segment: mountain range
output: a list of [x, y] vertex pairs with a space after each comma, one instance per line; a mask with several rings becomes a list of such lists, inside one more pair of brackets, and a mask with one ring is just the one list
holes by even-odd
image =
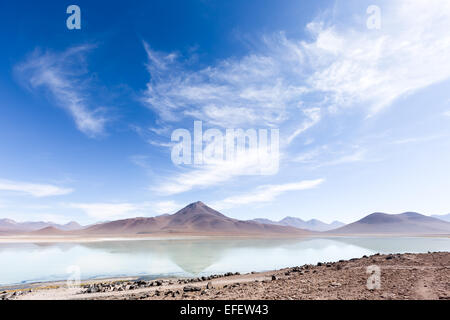
[[73, 221], [66, 224], [58, 224], [51, 222], [17, 222], [13, 220], [9, 219], [0, 219], [0, 232], [9, 232], [13, 231], [15, 232], [19, 231], [24, 232], [30, 232], [40, 230], [49, 227], [53, 227], [61, 230], [68, 231], [79, 230], [84, 227]]
[[252, 220], [260, 223], [267, 224], [284, 226], [288, 226], [302, 229], [321, 232], [336, 229], [345, 225], [344, 223], [337, 221], [331, 222], [333, 223], [328, 224], [316, 219], [312, 219], [308, 221], [305, 221], [299, 218], [291, 217], [287, 217], [279, 221], [274, 221], [267, 219], [256, 219]]
[[360, 220], [337, 229], [329, 231], [328, 232], [335, 234], [450, 234], [450, 222], [448, 222], [413, 212], [405, 212], [405, 213], [393, 215], [382, 213], [374, 213], [367, 216]]
[[308, 234], [312, 232], [296, 228], [285, 226], [269, 225], [251, 221], [244, 221], [230, 218], [211, 208], [201, 202], [195, 202], [180, 210], [172, 215], [165, 215], [149, 218], [137, 218], [114, 221], [95, 225], [80, 231], [86, 235], [95, 234], [159, 234], [163, 233], [174, 234], [178, 233], [189, 234], [287, 234]]
[[199, 201], [191, 204], [171, 215], [167, 214], [154, 217], [142, 217], [103, 222], [98, 223], [84, 227], [75, 222], [61, 225], [50, 222], [25, 222], [21, 223], [6, 219], [0, 219], [0, 234], [5, 235], [17, 234], [43, 236], [85, 236], [150, 235], [184, 234], [189, 235], [302, 235], [318, 235], [325, 234], [329, 235], [362, 234], [450, 234], [450, 222], [416, 213], [410, 212], [399, 214], [373, 213], [353, 223], [346, 225], [338, 221], [328, 224], [315, 219], [307, 221], [292, 217], [287, 217], [277, 222], [266, 219], [258, 219], [246, 221], [230, 218]]

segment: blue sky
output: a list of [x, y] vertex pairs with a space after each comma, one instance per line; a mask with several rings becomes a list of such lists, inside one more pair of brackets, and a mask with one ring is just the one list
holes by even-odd
[[[200, 200], [235, 218], [246, 219], [261, 217], [280, 219], [286, 216], [350, 222], [376, 211], [395, 213], [415, 211], [427, 214], [444, 214], [450, 212], [450, 169], [450, 4], [446, 0], [426, 1], [260, 1], [123, 1], [99, 1], [29, 1], [1, 2], [0, 11], [2, 48], [0, 57], [0, 217], [24, 221], [28, 220], [77, 221], [81, 223], [172, 213], [189, 203]], [[178, 128], [193, 131], [194, 121], [202, 121], [204, 129], [278, 129], [280, 136], [279, 171], [269, 175], [253, 174], [249, 158], [202, 165], [175, 165], [171, 159], [171, 134]], [[68, 30], [66, 9], [71, 3], [81, 7], [81, 30]], [[371, 28], [366, 21], [374, 17], [369, 5], [379, 7], [380, 28]]]

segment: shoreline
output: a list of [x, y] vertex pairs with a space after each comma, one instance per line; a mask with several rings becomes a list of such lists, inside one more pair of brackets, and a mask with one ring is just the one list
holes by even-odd
[[246, 234], [242, 235], [228, 234], [182, 234], [176, 235], [170, 234], [150, 235], [127, 235], [119, 236], [115, 235], [83, 236], [31, 236], [23, 235], [0, 236], [0, 244], [5, 243], [82, 243], [97, 242], [120, 241], [155, 241], [178, 240], [190, 240], [213, 239], [295, 239], [318, 238], [350, 238], [354, 237], [361, 238], [450, 238], [450, 234], [334, 234], [323, 233], [319, 234], [288, 235], [276, 234]]
[[[100, 279], [81, 281], [80, 288], [68, 288], [65, 281], [36, 283], [27, 285], [21, 289], [11, 289], [18, 286], [5, 286], [0, 293], [0, 299], [37, 300], [63, 300], [67, 299], [84, 300], [171, 300], [175, 299], [190, 300], [208, 300], [273, 299], [277, 300], [306, 299], [450, 299], [450, 252], [435, 252], [422, 254], [377, 254], [356, 259], [336, 262], [325, 262], [314, 265], [306, 265], [262, 272], [253, 272], [244, 274], [234, 273], [197, 278], [161, 278], [153, 280], [137, 280], [141, 277], [125, 277]], [[370, 290], [366, 287], [368, 276], [367, 267], [375, 265], [380, 268], [381, 290]]]

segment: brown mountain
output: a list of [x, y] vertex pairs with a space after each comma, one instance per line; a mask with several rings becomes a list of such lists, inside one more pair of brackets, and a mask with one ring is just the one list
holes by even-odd
[[450, 223], [414, 212], [405, 212], [407, 213], [397, 214], [373, 213], [360, 220], [337, 229], [329, 231], [327, 233], [340, 234], [450, 234]]
[[31, 235], [44, 235], [48, 236], [55, 235], [63, 235], [67, 234], [67, 232], [63, 230], [61, 230], [55, 227], [51, 226], [41, 229], [30, 232], [28, 233]]
[[150, 218], [137, 218], [121, 220], [95, 225], [80, 231], [84, 234], [94, 235], [121, 235], [144, 234], [172, 234], [176, 233], [181, 234], [215, 234], [219, 235], [234, 234], [238, 235], [255, 234], [310, 234], [311, 232], [295, 228], [282, 226], [264, 224], [252, 221], [243, 221], [230, 218], [211, 208], [201, 202], [197, 202], [191, 204], [172, 215], [166, 215]]

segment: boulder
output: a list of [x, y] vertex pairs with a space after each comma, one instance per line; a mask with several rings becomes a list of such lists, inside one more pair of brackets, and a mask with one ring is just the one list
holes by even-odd
[[188, 285], [189, 286], [185, 286], [183, 289], [184, 292], [192, 292], [201, 291], [201, 288]]

